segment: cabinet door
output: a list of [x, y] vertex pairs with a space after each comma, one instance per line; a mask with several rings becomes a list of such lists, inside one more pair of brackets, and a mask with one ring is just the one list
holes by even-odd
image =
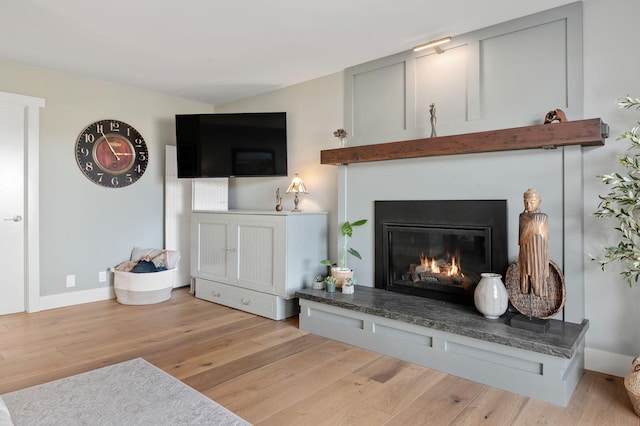
[[234, 248], [229, 244], [231, 224], [227, 218], [223, 216], [209, 215], [193, 215], [192, 232], [192, 245], [191, 274], [194, 276], [227, 283], [231, 283], [233, 278], [230, 266], [235, 253]]
[[236, 285], [245, 288], [273, 294], [277, 294], [278, 283], [284, 284], [284, 266], [285, 260], [281, 255], [283, 251], [279, 249], [284, 245], [285, 222], [284, 217], [259, 218], [241, 218], [236, 226], [237, 256], [237, 263], [235, 269]]

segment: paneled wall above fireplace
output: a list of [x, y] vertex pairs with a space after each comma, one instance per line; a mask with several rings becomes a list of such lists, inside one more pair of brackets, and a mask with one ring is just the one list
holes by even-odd
[[453, 34], [453, 40], [445, 45], [443, 54], [438, 54], [431, 48], [416, 53], [410, 50], [345, 69], [345, 128], [349, 133], [349, 147], [398, 140], [420, 139], [431, 135], [430, 116], [430, 105], [435, 103], [437, 135], [448, 135], [519, 126], [533, 125], [541, 122], [548, 111], [558, 108], [562, 109], [570, 120], [583, 119], [582, 1], [460, 35]]

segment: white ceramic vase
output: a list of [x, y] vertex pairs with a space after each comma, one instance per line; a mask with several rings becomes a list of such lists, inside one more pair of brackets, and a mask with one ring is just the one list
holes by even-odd
[[506, 312], [508, 305], [508, 294], [505, 286], [501, 279], [502, 275], [493, 273], [482, 273], [481, 278], [474, 292], [474, 302], [477, 310], [487, 318], [492, 319], [496, 319]]

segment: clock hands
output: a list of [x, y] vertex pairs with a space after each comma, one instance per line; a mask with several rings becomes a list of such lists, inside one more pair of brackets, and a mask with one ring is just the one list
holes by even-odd
[[117, 160], [119, 161], [120, 159], [119, 155], [116, 153], [111, 144], [101, 129], [100, 132], [101, 133], [109, 148]]

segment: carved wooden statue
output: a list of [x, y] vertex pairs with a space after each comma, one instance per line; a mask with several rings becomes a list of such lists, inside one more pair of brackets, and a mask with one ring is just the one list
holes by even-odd
[[519, 261], [518, 259], [521, 292], [525, 294], [532, 292], [537, 296], [543, 298], [548, 296], [549, 266], [549, 255], [548, 224], [547, 215], [539, 211], [541, 200], [539, 193], [534, 189], [528, 189], [524, 194], [525, 211], [519, 215]]
[[436, 130], [436, 124], [437, 120], [436, 113], [436, 108], [434, 103], [431, 103], [429, 109], [430, 115], [431, 133], [431, 137], [437, 137]]

